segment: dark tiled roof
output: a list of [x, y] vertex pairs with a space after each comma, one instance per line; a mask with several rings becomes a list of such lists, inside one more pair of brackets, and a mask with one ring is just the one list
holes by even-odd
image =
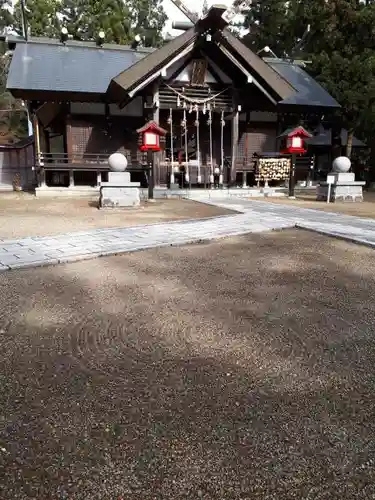
[[95, 43], [70, 42], [64, 45], [54, 40], [32, 40], [27, 43], [17, 43], [10, 67], [7, 84], [8, 90], [26, 90], [64, 92], [82, 92], [98, 94], [105, 94], [110, 81], [117, 74], [143, 58], [149, 51], [136, 51], [131, 48], [111, 45], [100, 48], [96, 47]]
[[298, 91], [290, 97], [284, 99], [280, 104], [308, 106], [313, 106], [325, 108], [336, 108], [340, 107], [336, 100], [313, 78], [298, 64], [294, 64], [290, 62], [277, 59], [264, 59], [274, 70], [294, 87]]
[[[326, 130], [322, 128], [320, 128], [317, 135], [315, 135], [311, 138], [306, 140], [307, 143], [314, 146], [331, 146], [332, 142], [332, 133], [331, 129]], [[348, 131], [345, 129], [341, 129], [341, 143], [344, 148], [347, 144]], [[365, 143], [353, 136], [353, 147], [366, 147]]]
[[[128, 46], [106, 45], [99, 49], [94, 42], [82, 42], [68, 41], [64, 46], [60, 41], [40, 38], [30, 40], [26, 43], [17, 39], [8, 77], [7, 87], [17, 97], [23, 98], [25, 91], [57, 93], [66, 93], [89, 96], [103, 96], [109, 88], [109, 95], [117, 101], [123, 99], [127, 92], [162, 66], [196, 39], [196, 29], [192, 28], [159, 49], [143, 49], [133, 50]], [[224, 42], [230, 52], [237, 56], [265, 82], [280, 99], [279, 104], [310, 106], [329, 108], [339, 107], [338, 103], [306, 72], [299, 65], [280, 60], [270, 59], [262, 60], [227, 30], [223, 30]]]

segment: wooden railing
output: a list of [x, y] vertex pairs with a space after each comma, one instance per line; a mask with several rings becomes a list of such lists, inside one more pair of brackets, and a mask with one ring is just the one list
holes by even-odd
[[[109, 170], [108, 161], [110, 154], [96, 153], [85, 153], [69, 155], [65, 153], [47, 153], [41, 152], [36, 159], [36, 163], [38, 167], [51, 168], [63, 170], [70, 169], [88, 170], [90, 169]], [[129, 168], [140, 168], [144, 162], [141, 154], [140, 155], [127, 156], [128, 164]]]

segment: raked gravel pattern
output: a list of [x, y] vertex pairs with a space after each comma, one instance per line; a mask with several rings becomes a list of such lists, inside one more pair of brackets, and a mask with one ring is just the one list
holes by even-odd
[[0, 274], [0, 500], [366, 500], [375, 499], [375, 307], [375, 252], [368, 248], [294, 228], [180, 247], [167, 247], [102, 259]]
[[375, 221], [371, 220], [310, 209], [298, 208], [258, 201], [235, 198], [212, 199], [199, 197], [196, 201], [238, 211], [238, 214], [205, 219], [180, 221], [127, 228], [110, 228], [68, 233], [49, 237], [31, 237], [14, 240], [0, 240], [0, 271], [69, 262], [170, 245], [180, 245], [225, 237], [297, 227], [375, 247]]

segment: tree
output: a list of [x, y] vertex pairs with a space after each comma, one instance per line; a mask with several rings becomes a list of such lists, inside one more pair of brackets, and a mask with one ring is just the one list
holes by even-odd
[[79, 0], [63, 0], [61, 10], [62, 23], [66, 26], [69, 32], [75, 39], [82, 40], [95, 40], [101, 30], [105, 32], [105, 41], [121, 44], [127, 43], [131, 40], [132, 36], [131, 20], [129, 10], [126, 5], [122, 0], [102, 0], [104, 1], [92, 0], [87, 1]]
[[[6, 89], [6, 85], [9, 67], [11, 59], [11, 55], [5, 42], [0, 42], [0, 140], [2, 143], [7, 142], [12, 142], [26, 135], [27, 131], [27, 120], [26, 109], [19, 100], [14, 99], [10, 93]], [[0, 32], [4, 34], [12, 29], [14, 18], [11, 9], [12, 2], [8, 0], [0, 1]]]
[[254, 0], [251, 4], [244, 18], [243, 27], [250, 32], [245, 36], [244, 41], [254, 52], [259, 51], [268, 45], [277, 56], [282, 57], [285, 53], [289, 53], [296, 43], [296, 31], [299, 29], [296, 23], [290, 22], [294, 12], [295, 2], [285, 2], [285, 0]]
[[314, 0], [307, 5], [304, 13], [307, 21], [311, 23], [312, 31], [305, 48], [312, 60], [311, 70], [322, 84], [337, 100], [343, 107], [341, 115], [343, 124], [348, 130], [348, 138], [346, 155], [351, 157], [354, 130], [360, 127], [367, 114], [375, 112], [375, 68], [374, 45], [372, 32], [375, 19], [375, 6], [371, 3], [366, 4], [355, 0], [331, 0], [327, 3], [323, 0]]
[[68, 29], [69, 33], [76, 39], [87, 40], [95, 39], [100, 31], [104, 31], [106, 41], [121, 44], [130, 43], [134, 38], [135, 34], [139, 34], [144, 40], [144, 45], [153, 46], [159, 45], [162, 39], [161, 33], [167, 18], [160, 0], [85, 0], [62, 0], [61, 14], [62, 22]]
[[[55, 37], [59, 36], [60, 30], [60, 23], [58, 15], [60, 11], [60, 2], [57, 0], [28, 0], [25, 14], [26, 22], [26, 26], [31, 36]], [[20, 1], [15, 2], [13, 18], [11, 27], [17, 34], [22, 35], [22, 28], [21, 5]]]
[[146, 46], [151, 46], [155, 47], [160, 45], [162, 42], [162, 30], [165, 24], [167, 17], [162, 5], [161, 0], [135, 0], [131, 1], [127, 0], [127, 4], [131, 14], [131, 21], [135, 33], [140, 34], [143, 39]]
[[13, 20], [13, 16], [11, 11], [12, 9], [12, 4], [11, 0], [0, 0], [0, 32], [3, 33], [7, 31], [8, 27], [12, 25]]
[[[253, 49], [259, 50], [268, 45], [280, 58], [284, 55], [308, 59], [312, 61], [308, 69], [336, 99], [342, 106], [341, 116], [343, 124], [349, 131], [346, 155], [351, 156], [353, 133], [363, 122], [372, 123], [370, 118], [375, 111], [375, 67], [373, 26], [375, 25], [375, 3], [371, 0], [364, 2], [360, 0], [312, 0], [308, 2], [301, 0], [292, 0], [288, 2], [281, 0], [254, 0], [244, 24], [251, 31], [243, 40]], [[300, 51], [296, 54], [295, 49], [308, 25], [312, 28], [300, 47]]]
[[209, 10], [208, 1], [206, 0], [203, 1], [202, 10], [202, 16], [206, 16]]

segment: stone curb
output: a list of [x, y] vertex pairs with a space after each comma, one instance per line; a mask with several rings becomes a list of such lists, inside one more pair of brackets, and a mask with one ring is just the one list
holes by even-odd
[[298, 223], [294, 225], [297, 229], [301, 229], [337, 239], [372, 248], [375, 248], [375, 242], [370, 242], [370, 241], [358, 238], [342, 235], [322, 229], [317, 229], [308, 225], [300, 224], [302, 223]]

